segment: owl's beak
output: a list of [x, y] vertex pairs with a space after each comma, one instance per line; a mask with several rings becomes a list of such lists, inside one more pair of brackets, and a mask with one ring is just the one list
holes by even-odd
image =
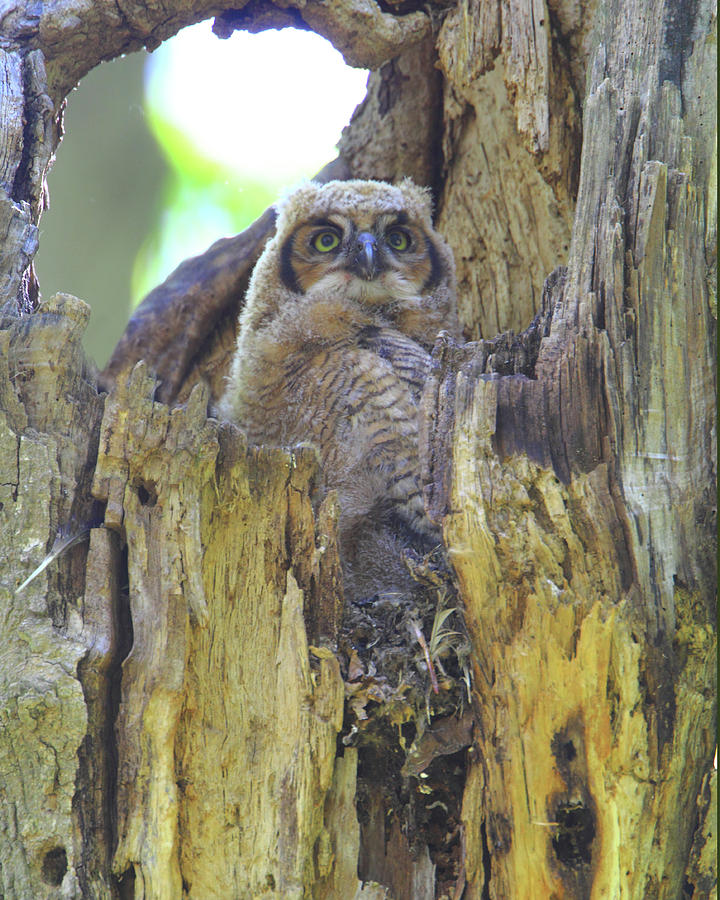
[[367, 280], [372, 280], [376, 275], [378, 271], [378, 265], [377, 246], [375, 237], [369, 233], [360, 233], [357, 238], [356, 253], [353, 262], [352, 268], [362, 277]]

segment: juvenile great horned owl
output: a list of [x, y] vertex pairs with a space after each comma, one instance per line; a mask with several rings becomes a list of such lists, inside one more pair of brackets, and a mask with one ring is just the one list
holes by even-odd
[[323, 468], [324, 490], [337, 489], [340, 503], [339, 537], [346, 592], [351, 599], [405, 593], [411, 581], [401, 553], [405, 547], [424, 553], [440, 543], [439, 533], [425, 515], [419, 480], [418, 441], [418, 402], [430, 361], [429, 350], [439, 330], [456, 331], [454, 264], [450, 250], [432, 226], [429, 194], [407, 179], [398, 186], [372, 181], [309, 183], [296, 190], [279, 207], [276, 235], [267, 245], [254, 270], [240, 322], [238, 339], [227, 390], [220, 404], [220, 415], [240, 425], [251, 443], [288, 447], [307, 441], [317, 448]]

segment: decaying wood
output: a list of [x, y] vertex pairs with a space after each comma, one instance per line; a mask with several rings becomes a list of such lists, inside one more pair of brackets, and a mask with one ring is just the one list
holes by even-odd
[[[62, 98], [75, 80], [103, 59], [158, 41], [210, 11], [206, 4], [113, 6], [97, 2], [16, 6], [2, 14], [0, 121], [0, 310], [0, 539], [3, 543], [0, 768], [0, 894], [21, 898], [290, 897], [347, 898], [708, 898], [716, 895], [714, 527], [715, 149], [713, 2], [705, 0], [678, 9], [659, 0], [523, 3], [483, 0], [416, 9], [413, 4], [307, 3], [276, 8], [257, 0], [218, 19], [217, 29], [261, 28], [288, 18], [330, 36], [353, 62], [374, 67], [367, 97], [340, 143], [340, 177], [414, 177], [434, 188], [440, 226], [456, 252], [467, 346], [440, 338], [424, 395], [423, 472], [429, 513], [442, 523], [458, 591], [426, 561], [409, 561], [433, 599], [423, 614], [366, 621], [373, 651], [355, 645], [348, 622], [336, 549], [336, 500], [315, 498], [316, 461], [312, 451], [247, 448], [236, 430], [206, 416], [219, 389], [238, 307], [252, 264], [272, 228], [271, 216], [180, 269], [141, 306], [106, 374], [104, 403], [78, 343], [87, 307], [62, 294], [40, 305], [31, 267], [44, 200], [44, 176], [60, 136]], [[68, 550], [17, 591], [60, 534], [91, 525], [90, 540]], [[392, 645], [394, 668], [383, 671], [383, 627]]]
[[[467, 339], [490, 338], [500, 331], [524, 329], [539, 308], [543, 281], [548, 273], [567, 260], [579, 168], [581, 91], [570, 69], [563, 47], [580, 28], [580, 21], [561, 39], [552, 36], [552, 17], [544, 3], [517, 4], [464, 0], [447, 15], [438, 38], [439, 61], [444, 75], [444, 105], [443, 154], [445, 163], [439, 225], [453, 247], [458, 271], [459, 311]], [[584, 58], [573, 60], [584, 76]]]
[[328, 4], [314, 0], [308, 0], [276, 6], [262, 0], [253, 0], [239, 10], [232, 9], [218, 17], [213, 31], [226, 38], [235, 30], [240, 29], [256, 32], [267, 28], [292, 27], [308, 28], [327, 38], [343, 55], [348, 65], [363, 68], [377, 69], [389, 60], [426, 38], [431, 32], [430, 18], [424, 11], [416, 10], [402, 16], [390, 15], [375, 3], [349, 2]]
[[[476, 375], [483, 365], [446, 353], [449, 373], [439, 375], [436, 390], [454, 417], [451, 479], [446, 479], [446, 539], [457, 574], [472, 638], [480, 722], [478, 763], [488, 805], [485, 840], [495, 896], [586, 896], [679, 897], [691, 882], [685, 873], [696, 820], [694, 808], [715, 746], [714, 663], [713, 503], [706, 488], [714, 483], [713, 358], [709, 351], [715, 331], [706, 276], [707, 235], [704, 208], [712, 149], [694, 116], [682, 117], [682, 94], [690, 95], [710, 61], [701, 24], [711, 21], [705, 9], [696, 22], [684, 72], [658, 83], [663, 64], [662, 9], [609, 8], [597, 24], [591, 81], [585, 106], [582, 174], [567, 275], [555, 303], [550, 331], [541, 344], [533, 379]], [[480, 845], [468, 845], [468, 886], [482, 891]], [[637, 57], [631, 78], [619, 63], [630, 46]], [[651, 23], [657, 31], [646, 44], [638, 34]], [[437, 438], [447, 453], [448, 435], [441, 427]]]
[[[102, 831], [109, 831], [109, 792], [94, 797], [77, 783], [78, 765], [88, 766], [96, 773], [98, 790], [106, 786], [108, 744], [101, 712], [88, 691], [106, 700], [107, 670], [113, 659], [112, 627], [102, 617], [112, 613], [108, 604], [90, 609], [93, 594], [85, 595], [85, 545], [76, 546], [17, 593], [16, 589], [39, 564], [60, 530], [72, 529], [93, 518], [88, 478], [94, 464], [102, 405], [79, 343], [90, 308], [73, 298], [60, 295], [42, 304], [33, 317], [3, 319], [0, 340], [0, 538], [2, 544], [0, 690], [2, 698], [0, 736], [2, 880], [0, 889], [5, 897], [57, 897], [61, 882], [66, 896], [95, 896], [104, 878], [102, 856], [109, 848]], [[98, 833], [84, 835], [78, 817], [96, 815]], [[81, 861], [92, 860], [92, 890]]]
[[339, 143], [339, 154], [355, 177], [376, 179], [395, 182], [409, 176], [419, 184], [438, 190], [438, 160], [441, 149], [442, 117], [442, 83], [436, 64], [436, 53], [432, 36], [428, 34], [422, 42], [411, 47], [369, 75], [367, 95], [355, 112]]
[[[235, 2], [233, 6], [198, 0], [173, 7], [162, 3], [134, 2], [124, 4], [122, 10], [108, 0], [95, 0], [89, 4], [74, 5], [58, 2], [45, 3], [39, 8], [29, 4], [19, 4], [2, 11], [2, 44], [7, 46], [40, 51], [48, 65], [50, 92], [54, 102], [59, 102], [89, 70], [101, 62], [144, 47], [153, 50], [183, 27], [229, 10], [251, 7], [243, 18], [243, 24], [253, 26], [254, 3]], [[404, 50], [426, 37], [430, 29], [430, 19], [426, 13], [418, 11], [402, 16], [395, 16], [361, 0], [343, 0], [329, 4], [313, 0], [299, 0], [295, 3], [283, 4], [283, 9], [297, 10], [297, 19], [307, 27], [328, 38], [344, 55], [349, 64], [365, 68], [377, 68]], [[278, 23], [267, 16], [263, 4], [257, 4], [258, 27], [277, 27]], [[218, 24], [218, 32], [227, 37], [235, 25], [231, 16]]]
[[39, 52], [20, 53], [0, 46], [0, 144], [3, 150], [0, 156], [0, 234], [6, 236], [0, 245], [0, 311], [6, 314], [26, 313], [37, 307], [38, 293], [31, 264], [38, 245], [38, 221], [45, 204], [45, 177], [60, 136], [60, 129], [48, 88], [43, 55]]
[[[123, 664], [123, 692], [118, 723], [118, 794], [119, 842], [114, 863], [118, 876], [135, 867], [147, 897], [267, 896], [300, 897], [332, 869], [329, 858], [316, 872], [315, 857], [328, 842], [322, 807], [333, 777], [336, 737], [343, 720], [343, 685], [332, 649], [337, 643], [337, 614], [332, 612], [316, 630], [316, 646], [309, 646], [303, 612], [339, 565], [335, 540], [336, 517], [318, 514], [328, 533], [317, 534], [308, 492], [318, 472], [312, 451], [255, 450], [244, 447], [235, 429], [206, 420], [207, 394], [198, 387], [185, 406], [173, 410], [152, 400], [154, 385], [140, 364], [125, 387], [110, 397], [104, 422], [95, 492], [107, 502], [106, 523], [122, 531], [128, 547], [127, 572], [134, 639], [131, 653]], [[140, 415], [148, 429], [140, 435], [131, 427]]]

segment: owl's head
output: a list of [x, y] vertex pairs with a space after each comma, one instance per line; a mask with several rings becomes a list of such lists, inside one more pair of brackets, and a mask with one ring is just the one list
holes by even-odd
[[431, 210], [428, 193], [407, 180], [398, 186], [368, 181], [331, 182], [323, 186], [308, 183], [294, 192], [281, 207], [278, 223], [278, 233], [283, 235], [280, 248], [280, 273], [285, 286], [295, 293], [338, 291], [359, 302], [371, 305], [397, 303], [429, 292], [447, 277], [446, 264], [430, 219]]
[[301, 186], [278, 205], [276, 232], [257, 265], [248, 299], [258, 287], [266, 297], [273, 280], [279, 307], [292, 297], [319, 298], [332, 296], [360, 306], [364, 312], [374, 311], [408, 335], [430, 345], [440, 328], [456, 329], [454, 264], [450, 249], [432, 226], [430, 193], [406, 179], [398, 185], [372, 181], [333, 181], [323, 185], [311, 182]]

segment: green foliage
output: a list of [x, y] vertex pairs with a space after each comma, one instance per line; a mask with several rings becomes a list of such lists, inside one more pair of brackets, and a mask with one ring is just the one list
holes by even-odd
[[135, 261], [131, 284], [133, 305], [137, 305], [149, 290], [166, 278], [183, 259], [199, 254], [220, 237], [233, 235], [247, 227], [277, 198], [279, 187], [268, 174], [268, 181], [261, 183], [244, 179], [227, 167], [203, 154], [188, 136], [151, 106], [148, 110], [148, 123], [168, 163], [168, 172], [162, 192], [162, 212], [142, 246]]

